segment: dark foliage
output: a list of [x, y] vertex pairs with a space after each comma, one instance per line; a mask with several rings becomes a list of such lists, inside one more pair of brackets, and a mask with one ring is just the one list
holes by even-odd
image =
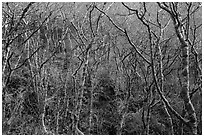
[[34, 116], [32, 117], [38, 118], [40, 114], [39, 107], [39, 105], [38, 96], [36, 92], [29, 92], [29, 91], [25, 93], [24, 100], [23, 104], [25, 112], [29, 115]]

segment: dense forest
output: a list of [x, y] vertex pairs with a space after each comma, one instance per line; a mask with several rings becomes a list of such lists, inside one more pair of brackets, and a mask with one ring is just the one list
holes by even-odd
[[202, 17], [202, 5], [198, 2], [131, 2], [50, 2], [2, 2], [2, 134], [9, 135], [179, 135], [202, 134]]

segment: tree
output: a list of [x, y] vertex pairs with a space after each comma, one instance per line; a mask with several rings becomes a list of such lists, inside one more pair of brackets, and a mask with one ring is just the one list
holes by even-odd
[[[189, 115], [189, 121], [188, 123], [191, 128], [193, 134], [197, 134], [197, 120], [195, 110], [190, 98], [189, 93], [189, 43], [190, 39], [189, 38], [190, 12], [192, 4], [193, 3], [186, 3], [187, 7], [187, 12], [188, 10], [187, 16], [183, 18], [183, 19], [179, 17], [179, 11], [177, 11], [178, 5], [178, 3], [171, 3], [168, 5], [167, 6], [164, 2], [163, 4], [158, 3], [159, 7], [161, 8], [170, 14], [171, 18], [173, 21], [175, 29], [176, 34], [181, 44], [180, 46], [181, 50], [181, 57], [182, 63], [181, 67], [182, 83], [182, 89], [180, 93], [182, 99], [183, 99], [185, 107], [186, 110]], [[185, 32], [184, 33], [184, 28], [187, 31]]]

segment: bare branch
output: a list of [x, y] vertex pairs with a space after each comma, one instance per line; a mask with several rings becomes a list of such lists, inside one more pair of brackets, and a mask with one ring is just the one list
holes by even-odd
[[96, 6], [94, 6], [95, 8], [104, 14], [115, 27], [124, 33], [125, 33], [124, 29], [120, 28], [119, 26], [115, 24], [113, 20], [103, 11]]
[[125, 34], [128, 39], [128, 41], [133, 48], [135, 49], [136, 53], [138, 53], [140, 57], [142, 57], [145, 61], [146, 62], [149, 64], [151, 64], [151, 62], [149, 61], [139, 52], [134, 44], [134, 42], [133, 44], [129, 37], [127, 31], [125, 29]]
[[135, 50], [139, 55], [141, 57], [145, 60], [145, 63], [146, 61], [149, 65], [150, 63], [150, 61], [149, 61], [138, 51], [136, 47], [132, 42], [130, 39], [126, 30], [121, 28], [115, 24], [111, 18], [104, 12], [95, 6], [95, 8], [101, 12], [105, 15], [106, 15], [106, 16], [113, 25], [119, 30], [123, 32], [126, 36], [128, 40], [128, 41], [130, 44]]

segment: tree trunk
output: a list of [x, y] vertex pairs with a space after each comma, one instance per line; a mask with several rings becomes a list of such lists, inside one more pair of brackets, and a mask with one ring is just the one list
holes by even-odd
[[[175, 31], [181, 45], [180, 44], [181, 54], [181, 66], [180, 73], [182, 77], [181, 78], [182, 88], [181, 86], [180, 96], [183, 100], [185, 108], [189, 118], [187, 119], [189, 120], [188, 124], [190, 127], [193, 134], [197, 134], [197, 120], [195, 110], [190, 98], [189, 93], [189, 52], [188, 37], [184, 33], [184, 29], [186, 29], [186, 30], [190, 28], [183, 28], [181, 20], [178, 16], [178, 11], [175, 11], [176, 4], [174, 3], [170, 3], [169, 7], [167, 7], [164, 5], [160, 3], [158, 3], [159, 7], [167, 12], [170, 16], [174, 24]], [[185, 22], [188, 23], [190, 22]]]
[[[197, 134], [197, 120], [195, 110], [192, 103], [190, 99], [189, 92], [189, 54], [188, 47], [187, 43], [185, 43], [183, 38], [182, 37], [181, 54], [181, 60], [182, 58], [181, 66], [182, 64], [181, 68], [182, 82], [182, 86], [180, 94], [181, 98], [183, 99], [185, 108], [189, 116], [189, 124], [191, 128], [193, 134]], [[177, 32], [178, 34], [178, 31]]]
[[189, 92], [189, 46], [185, 39], [182, 35], [182, 28], [180, 27], [175, 26], [175, 30], [181, 44], [180, 46], [181, 52], [181, 68], [180, 73], [182, 77], [181, 78], [182, 85], [180, 95], [181, 98], [183, 99], [185, 108], [189, 116], [189, 124], [191, 128], [191, 130], [193, 134], [197, 134], [197, 120], [195, 110], [193, 105], [190, 99]]
[[[161, 92], [164, 92], [164, 82], [163, 67], [163, 62], [162, 60], [163, 56], [160, 44], [158, 42], [158, 46], [159, 56], [160, 54], [159, 58], [160, 72], [161, 78], [161, 83], [160, 81], [161, 85], [160, 83], [161, 87], [160, 85]], [[166, 106], [164, 101], [161, 102], [163, 102], [163, 106], [165, 111], [165, 115], [167, 118], [165, 119], [168, 119], [169, 125], [167, 128], [168, 132], [168, 134], [173, 135], [174, 133], [173, 126], [173, 122], [171, 117]], [[162, 38], [163, 29], [161, 29], [161, 32], [160, 37]]]
[[146, 127], [146, 135], [149, 135], [150, 133], [150, 124], [151, 112], [150, 113], [151, 109], [149, 106], [147, 112], [147, 117], [146, 122], [147, 120]]

